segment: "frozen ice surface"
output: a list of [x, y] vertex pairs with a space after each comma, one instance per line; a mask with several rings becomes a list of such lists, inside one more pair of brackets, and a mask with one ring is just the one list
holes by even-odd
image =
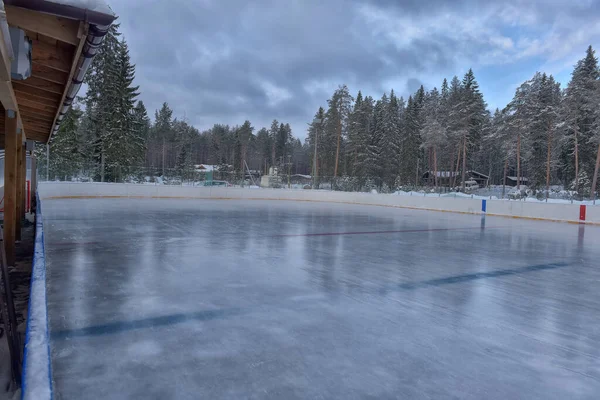
[[365, 206], [299, 202], [126, 199], [97, 200], [43, 200], [48, 276], [48, 304], [55, 399], [110, 399], [369, 398], [552, 399], [597, 399], [600, 392], [600, 267], [600, 227]]

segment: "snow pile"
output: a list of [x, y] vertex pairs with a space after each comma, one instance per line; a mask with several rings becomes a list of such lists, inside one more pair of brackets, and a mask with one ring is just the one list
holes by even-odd
[[48, 331], [46, 288], [46, 271], [43, 228], [40, 202], [38, 198], [38, 209], [36, 217], [36, 230], [35, 247], [32, 271], [30, 297], [24, 355], [22, 388], [24, 400], [43, 400], [52, 398], [52, 389], [50, 355]]
[[100, 13], [110, 15], [116, 15], [104, 0], [45, 0], [51, 3], [59, 4], [74, 7], [79, 9], [83, 9]]

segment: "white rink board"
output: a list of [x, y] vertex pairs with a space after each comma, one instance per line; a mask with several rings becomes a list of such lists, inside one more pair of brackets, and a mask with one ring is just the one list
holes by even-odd
[[[100, 183], [47, 182], [39, 184], [39, 192], [41, 199], [79, 197], [186, 198], [209, 199], [247, 199], [309, 201], [319, 201], [410, 208], [476, 214], [482, 214], [482, 200], [465, 198], [406, 196], [348, 192], [300, 190], [231, 188], [126, 184]], [[493, 215], [572, 222], [579, 222], [579, 204], [534, 203], [519, 201], [495, 200], [487, 200], [487, 213]], [[587, 206], [587, 215], [586, 222], [600, 223], [600, 206]]]

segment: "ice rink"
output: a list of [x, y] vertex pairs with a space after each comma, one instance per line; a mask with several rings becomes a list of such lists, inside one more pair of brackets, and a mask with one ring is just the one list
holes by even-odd
[[598, 399], [600, 395], [600, 227], [369, 206], [281, 201], [117, 199], [43, 200], [50, 338], [55, 398], [60, 399], [333, 399]]

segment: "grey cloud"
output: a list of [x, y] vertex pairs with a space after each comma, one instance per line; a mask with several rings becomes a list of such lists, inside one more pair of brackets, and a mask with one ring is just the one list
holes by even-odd
[[[250, 2], [243, 0], [152, 0], [119, 1], [112, 4], [120, 17], [121, 28], [129, 44], [132, 57], [137, 66], [137, 83], [141, 86], [142, 98], [152, 113], [164, 101], [169, 102], [178, 116], [183, 113], [202, 130], [215, 123], [240, 123], [249, 118], [258, 129], [274, 118], [291, 122], [296, 135], [303, 136], [306, 125], [319, 105], [325, 105], [328, 94], [318, 89], [311, 93], [305, 89], [310, 82], [317, 82], [331, 87], [346, 82], [354, 93], [359, 89], [376, 96], [389, 89], [383, 83], [393, 81], [406, 82], [406, 87], [395, 88], [399, 95], [407, 96], [433, 75], [450, 76], [474, 62], [488, 49], [489, 43], [475, 33], [459, 37], [451, 34], [456, 26], [447, 26], [445, 30], [426, 31], [399, 45], [396, 40], [367, 22], [360, 10], [364, 4], [381, 11], [392, 19], [397, 16], [410, 23], [406, 31], [419, 26], [423, 18], [434, 18], [449, 14], [474, 16], [485, 11], [494, 13], [512, 5], [540, 20], [552, 22], [551, 10], [556, 11], [567, 4], [555, 1], [545, 2], [502, 1], [494, 3], [471, 0], [461, 2], [438, 0], [365, 0], [359, 1], [331, 0], [326, 2], [294, 0], [287, 1], [269, 0]], [[283, 96], [278, 103], [269, 98], [265, 84], [291, 96]], [[569, 7], [571, 14], [588, 18], [589, 7]], [[405, 29], [397, 25], [400, 42]]]

